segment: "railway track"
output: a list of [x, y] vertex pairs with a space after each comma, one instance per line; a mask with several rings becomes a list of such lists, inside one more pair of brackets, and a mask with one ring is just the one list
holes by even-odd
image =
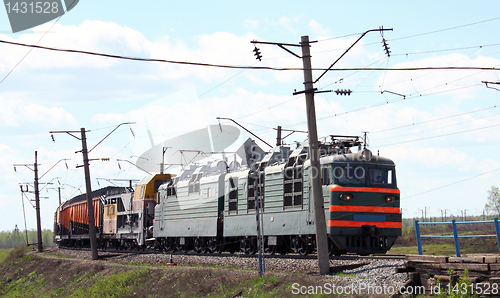
[[[258, 258], [258, 254], [232, 253], [208, 253], [186, 252], [177, 251], [173, 252], [167, 252], [156, 250], [146, 249], [148, 250], [131, 250], [109, 249], [104, 250], [100, 248], [99, 253], [126, 254], [146, 255], [150, 254], [170, 256], [183, 256], [206, 257], [235, 258], [247, 258], [249, 259]], [[362, 256], [354, 254], [344, 254], [346, 255], [334, 256], [329, 256], [329, 260], [348, 260], [352, 261], [359, 260], [404, 260], [406, 255], [390, 254], [373, 254], [365, 256]], [[302, 255], [293, 253], [283, 254], [263, 254], [265, 259], [276, 259], [317, 260], [317, 254]], [[77, 251], [90, 251], [90, 248], [81, 248], [61, 247], [59, 249]]]

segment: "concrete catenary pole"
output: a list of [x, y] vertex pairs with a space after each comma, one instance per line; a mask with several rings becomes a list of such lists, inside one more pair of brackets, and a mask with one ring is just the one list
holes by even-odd
[[34, 174], [34, 183], [35, 199], [35, 203], [37, 222], [37, 228], [38, 248], [38, 252], [43, 252], [42, 234], [41, 225], [40, 204], [39, 190], [38, 175], [37, 150], [35, 152]]
[[309, 142], [309, 152], [311, 167], [310, 173], [311, 189], [313, 201], [316, 235], [316, 240], [319, 269], [321, 275], [329, 274], [330, 269], [329, 264], [328, 242], [325, 215], [323, 194], [320, 173], [319, 146], [316, 123], [315, 107], [314, 102], [314, 94], [312, 74], [309, 37], [307, 36], [301, 36], [302, 57], [304, 72], [304, 79], [306, 102], [307, 121]]
[[82, 152], [83, 157], [85, 178], [86, 188], [86, 194], [88, 214], [89, 224], [89, 233], [90, 243], [92, 255], [92, 260], [97, 260], [98, 258], [97, 244], [95, 224], [94, 210], [92, 200], [92, 194], [90, 174], [89, 163], [86, 138], [85, 128], [81, 128]]

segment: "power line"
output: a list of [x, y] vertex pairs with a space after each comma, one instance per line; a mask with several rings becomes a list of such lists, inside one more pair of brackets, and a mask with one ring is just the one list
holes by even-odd
[[[271, 70], [280, 71], [304, 71], [304, 68], [290, 68], [282, 67], [284, 68], [261, 66], [245, 66], [229, 65], [205, 63], [195, 62], [179, 61], [163, 59], [145, 58], [125, 56], [110, 54], [85, 51], [80, 50], [64, 49], [55, 48], [36, 45], [30, 45], [21, 43], [5, 41], [0, 39], [0, 43], [15, 45], [19, 46], [35, 48], [54, 51], [83, 54], [111, 58], [135, 61], [150, 62], [156, 62], [176, 64], [187, 65], [213, 67], [235, 69]], [[492, 67], [418, 67], [396, 68], [361, 68], [311, 68], [312, 71], [409, 71], [432, 70], [500, 70], [500, 68]]]
[[[498, 18], [494, 18], [486, 20], [460, 25], [432, 31], [406, 36], [398, 38], [391, 39], [390, 41], [396, 41], [411, 38], [442, 32], [456, 29], [475, 25], [492, 21], [499, 20], [500, 18], [500, 17], [496, 17]], [[317, 41], [319, 42], [347, 37], [354, 36], [362, 34], [363, 33], [354, 33], [356, 34], [351, 34], [343, 36], [323, 39]], [[339, 49], [325, 50], [327, 51], [312, 52], [315, 54], [325, 52], [344, 50], [341, 48], [337, 48]], [[365, 46], [379, 44], [379, 42], [372, 42], [374, 43], [369, 43], [363, 45]], [[393, 56], [400, 55], [408, 55], [406, 54], [396, 54]], [[358, 46], [354, 46], [357, 47], [362, 46], [360, 45]], [[457, 49], [461, 49], [462, 48], [457, 48]], [[413, 53], [416, 54], [420, 54], [418, 53]], [[432, 53], [432, 50], [431, 52], [428, 53]], [[447, 50], [442, 50], [445, 51]]]
[[[444, 93], [451, 92], [458, 90], [474, 87], [481, 85], [482, 84], [473, 84], [475, 85], [466, 86], [453, 89], [440, 91], [423, 95], [406, 96], [406, 98], [402, 98], [394, 100], [389, 102], [385, 101], [377, 103], [373, 105], [363, 107], [355, 109], [332, 115], [317, 118], [317, 121], [321, 121], [327, 119], [343, 115], [347, 115], [354, 112], [357, 112], [370, 109], [375, 108], [386, 105], [414, 98], [421, 98], [427, 96]], [[300, 122], [289, 126], [296, 126], [306, 123], [304, 122]]]
[[[0, 84], [10, 75], [25, 58], [30, 54], [33, 49], [32, 47], [21, 59], [5, 76], [1, 81], [0, 79]], [[46, 35], [62, 17], [64, 14], [64, 13], [57, 18], [57, 19], [50, 27], [42, 36], [36, 43], [37, 45]], [[78, 0], [73, 0], [73, 2], [67, 6], [68, 11]]]
[[396, 56], [413, 55], [425, 54], [442, 52], [453, 51], [461, 50], [474, 49], [480, 49], [488, 47], [499, 46], [500, 46], [500, 44], [495, 44], [481, 45], [465, 47], [452, 48], [436, 50], [422, 51], [411, 53], [392, 54], [392, 56]]
[[[438, 121], [455, 117], [472, 114], [475, 113], [492, 109], [499, 108], [496, 106], [492, 106], [494, 107], [490, 107], [482, 109], [466, 112], [458, 114], [450, 115], [445, 117], [437, 118], [425, 121], [423, 121], [406, 125], [395, 127], [393, 127], [386, 129], [370, 132], [372, 134], [389, 131], [392, 130], [404, 128], [431, 122]], [[497, 114], [492, 114], [494, 115], [489, 115], [484, 117], [473, 119], [465, 122], [457, 123], [461, 124], [489, 117], [499, 115]], [[378, 140], [382, 139], [381, 137], [380, 139], [376, 139]], [[453, 124], [453, 125], [457, 125], [458, 124]], [[448, 127], [450, 126], [446, 126], [444, 127]]]
[[466, 121], [438, 127], [433, 127], [427, 130], [424, 130], [412, 133], [407, 133], [402, 135], [392, 136], [376, 139], [374, 140], [378, 141], [386, 139], [392, 139], [409, 136], [409, 135], [413, 135], [420, 134], [432, 131], [440, 130], [442, 129], [451, 127], [464, 124], [467, 123], [472, 122], [491, 117], [497, 116], [500, 114], [498, 113], [494, 114]]
[[398, 142], [389, 144], [381, 145], [376, 146], [378, 147], [384, 147], [388, 146], [401, 144], [406, 143], [414, 142], [418, 141], [431, 139], [435, 138], [439, 138], [445, 136], [453, 135], [463, 133], [480, 130], [495, 127], [500, 126], [500, 122], [499, 124], [496, 124], [488, 126], [471, 129], [467, 130], [459, 131], [451, 133], [439, 135], [432, 136], [423, 138], [405, 141]]
[[404, 200], [417, 196], [430, 192], [437, 190], [456, 184], [472, 179], [491, 173], [496, 171], [500, 170], [500, 168], [499, 168], [483, 173], [473, 176], [457, 181], [451, 183], [435, 188], [419, 193], [409, 196], [408, 196], [399, 200]]
[[399, 38], [391, 39], [391, 41], [401, 40], [425, 35], [437, 33], [447, 31], [465, 27], [471, 26], [487, 22], [498, 20], [500, 20], [500, 17], [490, 19], [476, 22], [466, 24], [437, 30], [431, 31], [424, 33], [417, 34]]

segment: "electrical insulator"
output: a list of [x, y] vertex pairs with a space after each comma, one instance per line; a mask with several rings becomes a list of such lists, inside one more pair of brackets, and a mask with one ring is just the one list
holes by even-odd
[[108, 161], [111, 159], [109, 158], [101, 158], [102, 161]]
[[55, 139], [53, 134], [51, 134], [52, 141], [55, 143]]
[[385, 39], [383, 38], [382, 42], [383, 44], [384, 49], [388, 57], [390, 57], [390, 49]]
[[256, 47], [255, 47], [253, 51], [254, 51], [254, 55], [255, 55], [257, 60], [261, 61], [262, 55], [261, 57], [260, 49]]
[[334, 91], [336, 92], [335, 93], [338, 95], [349, 95], [353, 92], [349, 89], [338, 89]]

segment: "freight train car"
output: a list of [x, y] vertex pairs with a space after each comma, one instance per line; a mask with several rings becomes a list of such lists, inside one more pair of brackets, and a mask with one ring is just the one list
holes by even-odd
[[[61, 204], [57, 209], [55, 213], [54, 232], [54, 242], [59, 245], [66, 246], [82, 247], [89, 245], [89, 225], [87, 203], [86, 194], [81, 194]], [[113, 187], [109, 186], [92, 192], [92, 199], [94, 211], [95, 227], [100, 231], [103, 226], [103, 207], [102, 200], [109, 196], [112, 196], [131, 191], [123, 187]]]
[[[132, 188], [120, 187], [106, 187], [92, 192], [95, 221], [99, 247], [104, 248], [110, 246], [118, 248], [144, 248], [148, 238], [152, 237], [152, 230], [147, 228], [152, 227], [154, 218], [154, 209], [156, 202], [156, 194], [160, 185], [169, 181], [172, 176], [168, 174], [158, 174], [143, 178], [137, 185], [135, 193]], [[65, 202], [56, 210], [54, 228], [54, 242], [61, 246], [89, 246], [88, 216], [86, 195], [82, 194]]]

